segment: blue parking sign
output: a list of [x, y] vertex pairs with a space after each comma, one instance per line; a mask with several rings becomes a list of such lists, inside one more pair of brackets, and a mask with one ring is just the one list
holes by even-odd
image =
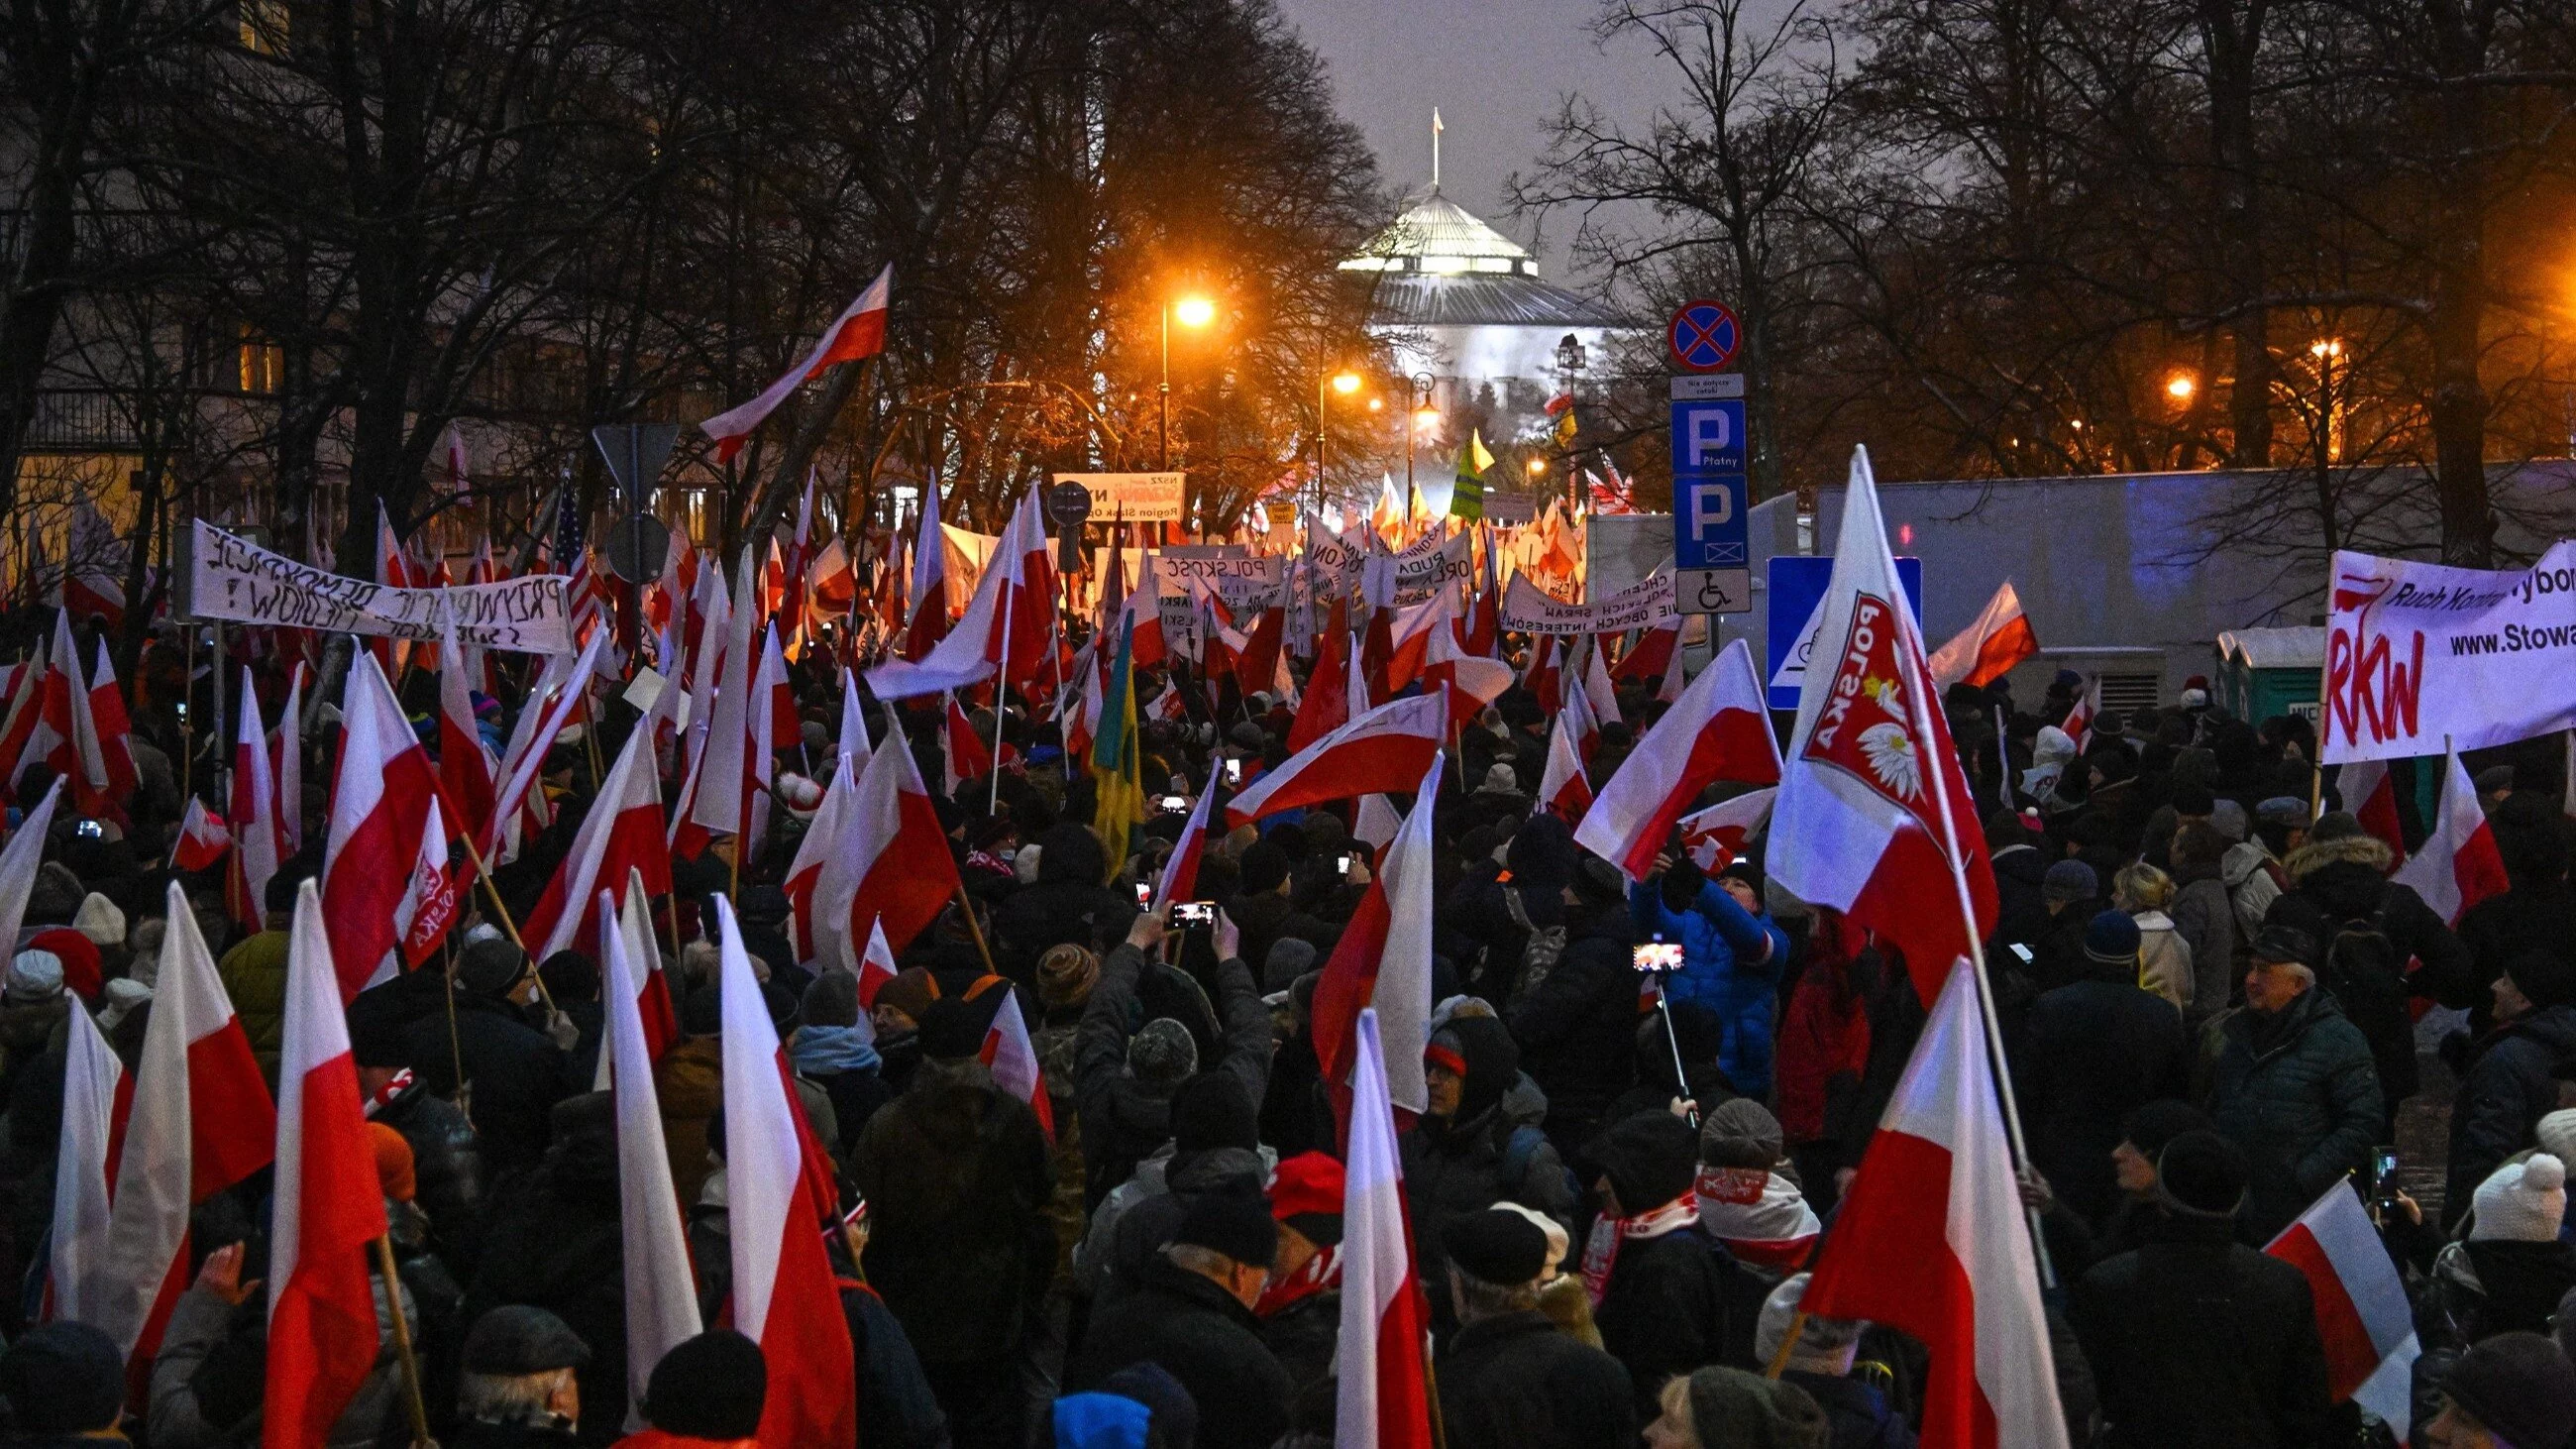
[[1746, 473], [1747, 465], [1745, 400], [1738, 398], [1672, 401], [1670, 405], [1670, 453], [1672, 470], [1677, 474], [1700, 473]]
[[1675, 564], [1680, 569], [1745, 568], [1749, 562], [1748, 484], [1745, 475], [1738, 473], [1678, 473], [1674, 479]]

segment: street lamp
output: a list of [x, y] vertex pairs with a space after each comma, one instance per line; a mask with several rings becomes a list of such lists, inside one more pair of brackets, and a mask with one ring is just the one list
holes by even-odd
[[1215, 317], [1215, 304], [1205, 297], [1193, 294], [1165, 300], [1161, 310], [1161, 372], [1159, 394], [1159, 471], [1170, 471], [1168, 425], [1170, 328], [1175, 317], [1186, 327], [1197, 329], [1209, 325]]
[[[1356, 372], [1346, 369], [1325, 378], [1319, 376], [1316, 443], [1317, 456], [1316, 473], [1316, 508], [1319, 516], [1325, 503], [1325, 451], [1328, 422], [1326, 387], [1328, 383], [1331, 390], [1347, 396], [1356, 393], [1363, 384], [1363, 378]], [[1377, 399], [1370, 399], [1370, 405], [1373, 411], [1377, 405]]]
[[2197, 380], [2192, 374], [2185, 372], [2176, 372], [2165, 382], [2164, 390], [2169, 398], [2177, 405], [2188, 405], [2197, 391]]
[[2317, 368], [2320, 392], [2319, 413], [2319, 465], [2321, 473], [2337, 455], [2335, 444], [2334, 370], [2343, 350], [2343, 342], [2339, 339], [2316, 339], [2309, 348]]
[[1526, 466], [1527, 471], [1533, 480], [1540, 478], [1546, 473], [1548, 464], [1544, 456], [1534, 455], [1527, 459]]
[[1413, 407], [1408, 420], [1406, 435], [1407, 498], [1408, 508], [1415, 494], [1414, 446], [1417, 433], [1420, 429], [1437, 426], [1441, 421], [1441, 414], [1432, 404], [1436, 381], [1427, 371], [1412, 375], [1408, 380]]

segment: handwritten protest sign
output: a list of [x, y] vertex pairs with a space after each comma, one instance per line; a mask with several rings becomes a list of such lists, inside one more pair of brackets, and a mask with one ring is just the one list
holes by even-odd
[[1531, 582], [1526, 574], [1515, 574], [1507, 587], [1500, 612], [1500, 626], [1507, 631], [1561, 635], [1619, 632], [1662, 625], [1675, 616], [1673, 581], [1669, 573], [1658, 573], [1603, 600], [1582, 604], [1560, 602]]
[[193, 520], [183, 609], [191, 618], [435, 642], [440, 636], [444, 610], [453, 607], [459, 644], [535, 653], [571, 653], [572, 636], [563, 575], [535, 575], [496, 583], [436, 589], [404, 589], [334, 574], [264, 549], [200, 520]]

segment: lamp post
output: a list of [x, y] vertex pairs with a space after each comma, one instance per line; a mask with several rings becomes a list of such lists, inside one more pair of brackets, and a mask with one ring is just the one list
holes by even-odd
[[1328, 423], [1327, 388], [1348, 395], [1356, 393], [1364, 381], [1358, 373], [1346, 369], [1328, 376], [1319, 375], [1316, 442], [1316, 512], [1320, 517], [1325, 501], [1325, 454]]
[[1414, 446], [1418, 428], [1438, 424], [1441, 416], [1431, 403], [1437, 381], [1428, 372], [1415, 373], [1408, 379], [1411, 394], [1407, 420], [1406, 441], [1406, 501], [1409, 510], [1415, 492]]
[[1159, 471], [1169, 471], [1171, 464], [1169, 446], [1169, 345], [1171, 324], [1177, 311], [1178, 320], [1187, 328], [1202, 328], [1214, 319], [1215, 305], [1205, 297], [1186, 295], [1176, 299], [1166, 299], [1161, 310], [1161, 360], [1158, 405]]
[[[1575, 334], [1566, 333], [1555, 350], [1555, 359], [1560, 370], [1563, 393], [1571, 410], [1578, 376], [1586, 364], [1586, 351]], [[1577, 477], [1579, 471], [1574, 465], [1570, 437], [1565, 448], [1567, 470], [1568, 510], [1579, 508], [1581, 502]]]

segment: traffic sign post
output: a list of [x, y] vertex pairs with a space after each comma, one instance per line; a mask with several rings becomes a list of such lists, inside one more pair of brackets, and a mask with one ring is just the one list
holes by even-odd
[[1670, 406], [1670, 452], [1673, 468], [1673, 510], [1676, 604], [1682, 612], [1708, 614], [1742, 613], [1751, 610], [1749, 555], [1749, 483], [1746, 475], [1745, 414], [1740, 373], [1674, 378], [1675, 399]]
[[1734, 359], [1741, 343], [1741, 325], [1735, 313], [1725, 303], [1701, 298], [1685, 303], [1672, 314], [1668, 322], [1667, 344], [1677, 368], [1688, 373], [1714, 373], [1724, 371]]

